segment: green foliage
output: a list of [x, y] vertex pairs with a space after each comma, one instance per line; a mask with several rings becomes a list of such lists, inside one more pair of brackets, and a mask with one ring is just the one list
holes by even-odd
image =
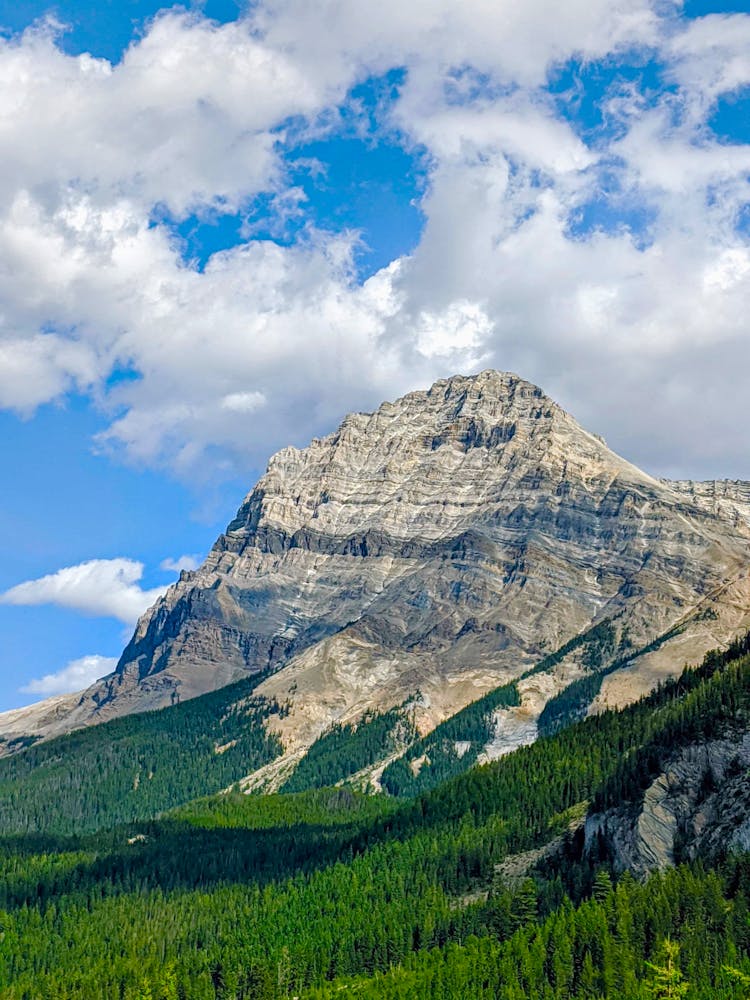
[[680, 948], [679, 944], [669, 938], [665, 938], [655, 958], [655, 962], [646, 962], [649, 974], [645, 987], [646, 996], [655, 1000], [681, 1000], [689, 993], [690, 985], [685, 980], [679, 966], [679, 958]]
[[[696, 869], [682, 868], [654, 877], [644, 886], [627, 877], [617, 884], [605, 901], [588, 900], [575, 907], [567, 900], [542, 920], [530, 921], [509, 935], [488, 933], [469, 936], [461, 943], [415, 953], [397, 967], [368, 978], [342, 979], [313, 988], [306, 996], [312, 1000], [331, 1000], [335, 997], [350, 996], [363, 1000], [593, 1000], [640, 1000], [690, 997], [694, 1000], [728, 1000], [739, 997], [722, 968], [722, 955], [736, 954], [737, 943], [747, 935], [744, 927], [733, 918], [733, 907], [746, 905], [747, 899], [729, 890], [728, 880]], [[678, 953], [689, 978], [690, 985], [677, 964]], [[737, 863], [746, 873], [748, 861]]]
[[174, 821], [184, 821], [197, 828], [209, 830], [218, 828], [252, 830], [275, 829], [296, 826], [332, 827], [350, 823], [355, 820], [366, 825], [396, 811], [398, 804], [382, 796], [366, 795], [347, 787], [309, 790], [304, 792], [279, 795], [249, 796], [235, 790], [218, 796], [205, 797], [173, 809], [167, 818]]
[[565, 727], [585, 718], [589, 707], [600, 691], [605, 672], [583, 676], [570, 684], [546, 703], [538, 719], [538, 732], [541, 737], [553, 735]]
[[286, 792], [295, 792], [332, 785], [389, 756], [401, 745], [412, 741], [415, 733], [405, 705], [384, 713], [368, 712], [357, 723], [335, 725], [320, 737], [310, 748], [280, 790]]
[[37, 833], [82, 834], [116, 824], [146, 819], [206, 792], [219, 791], [277, 756], [282, 750], [276, 738], [265, 731], [264, 719], [279, 706], [251, 693], [264, 677], [259, 675], [192, 700], [162, 710], [128, 716], [29, 747], [17, 755], [0, 760], [0, 829], [4, 834]]
[[[608, 656], [615, 652], [616, 632], [611, 620], [606, 619], [569, 640], [552, 653], [546, 656], [524, 674], [524, 678], [549, 671], [577, 649], [582, 649], [582, 662], [590, 669], [597, 669], [601, 667]], [[624, 635], [625, 645], [628, 640]]]
[[586, 636], [581, 657], [582, 664], [586, 669], [594, 671], [602, 669], [610, 662], [616, 651], [617, 634], [610, 620], [604, 620], [589, 631]]
[[[697, 864], [655, 876], [642, 886], [626, 875], [618, 880], [584, 860], [569, 867], [564, 882], [552, 864], [508, 887], [496, 875], [499, 862], [565, 834], [570, 817], [583, 801], [621, 792], [640, 793], [641, 784], [628, 779], [634, 761], [636, 777], [667, 742], [744, 725], [750, 688], [750, 636], [727, 652], [707, 657], [702, 666], [622, 712], [605, 712], [410, 799], [362, 795], [346, 787], [266, 797], [230, 793], [181, 806], [163, 818], [76, 838], [24, 835], [0, 840], [0, 996], [5, 1000], [137, 1000], [331, 999], [348, 996], [371, 1000], [642, 1000], [669, 986], [690, 1000], [737, 1000], [744, 995], [742, 976], [750, 976], [750, 857], [732, 858], [712, 872]], [[661, 950], [666, 940], [680, 944], [679, 963]]]
[[419, 794], [435, 787], [447, 779], [462, 773], [472, 767], [481, 751], [493, 735], [493, 713], [498, 709], [520, 705], [520, 699], [516, 683], [511, 683], [500, 687], [471, 703], [462, 710], [436, 727], [430, 734], [414, 743], [404, 755], [393, 762], [384, 771], [380, 782], [390, 794], [398, 796]]
[[615, 646], [616, 634], [608, 619], [580, 637], [583, 650], [581, 661], [583, 666], [594, 672], [574, 681], [547, 702], [538, 720], [539, 736], [551, 736], [566, 726], [582, 720], [601, 689], [602, 682], [607, 675], [625, 667], [634, 658], [654, 651], [683, 630], [683, 626], [676, 626], [646, 645], [612, 660], [613, 654], [632, 647], [625, 629], [619, 646]]
[[594, 808], [600, 811], [623, 801], [639, 802], [644, 791], [661, 771], [664, 763], [677, 746], [693, 741], [723, 735], [732, 728], [745, 727], [750, 719], [750, 635], [733, 643], [725, 652], [709, 652], [698, 670], [686, 670], [678, 681], [666, 685], [647, 702], [660, 708], [654, 716], [652, 732], [635, 753], [623, 757], [614, 773], [602, 786], [595, 797]]

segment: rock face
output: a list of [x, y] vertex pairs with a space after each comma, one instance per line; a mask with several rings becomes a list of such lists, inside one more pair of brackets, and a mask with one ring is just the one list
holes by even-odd
[[[602, 688], [601, 704], [628, 700], [750, 624], [750, 484], [672, 484], [652, 478], [610, 451], [540, 390], [514, 375], [487, 371], [473, 377], [454, 377], [380, 407], [374, 414], [350, 414], [336, 432], [302, 450], [287, 448], [277, 453], [200, 570], [186, 573], [142, 618], [114, 673], [82, 694], [64, 716], [25, 727], [44, 736], [125, 713], [159, 707], [218, 688], [253, 671], [273, 670], [259, 691], [289, 704], [288, 714], [270, 721], [292, 753], [310, 744], [331, 721], [355, 719], [371, 707], [388, 708], [421, 690], [419, 726], [425, 731], [489, 689], [513, 679], [590, 625], [611, 619], [620, 658], [682, 623], [682, 630], [648, 657], [634, 660], [622, 690]], [[528, 728], [548, 696], [587, 668], [576, 652], [560, 661], [543, 684], [537, 676], [523, 686], [522, 724]], [[12, 733], [24, 732], [22, 719], [15, 718]], [[0, 733], [11, 734], [0, 715]]]
[[737, 525], [741, 521], [750, 524], [750, 482], [721, 480], [700, 482], [690, 481], [665, 481], [668, 486], [710, 512], [731, 516]]
[[629, 870], [638, 877], [699, 856], [711, 856], [728, 850], [746, 851], [750, 849], [750, 734], [688, 746], [676, 753], [648, 788], [638, 809], [622, 808], [588, 816], [585, 827], [586, 850], [599, 850], [599, 845], [605, 844], [616, 871]]

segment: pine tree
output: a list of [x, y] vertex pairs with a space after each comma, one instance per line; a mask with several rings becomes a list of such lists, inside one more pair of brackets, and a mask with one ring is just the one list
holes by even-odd
[[535, 920], [538, 910], [537, 887], [532, 879], [526, 878], [523, 882], [514, 896], [511, 909], [511, 915], [514, 926], [518, 927]]
[[691, 986], [685, 981], [678, 964], [679, 954], [679, 944], [666, 937], [657, 955], [657, 959], [661, 964], [646, 962], [651, 974], [650, 980], [646, 984], [646, 995], [654, 1000], [679, 1000], [687, 995]]
[[597, 872], [594, 883], [592, 893], [593, 897], [598, 903], [602, 904], [606, 902], [610, 896], [613, 890], [612, 880], [609, 873], [603, 869]]

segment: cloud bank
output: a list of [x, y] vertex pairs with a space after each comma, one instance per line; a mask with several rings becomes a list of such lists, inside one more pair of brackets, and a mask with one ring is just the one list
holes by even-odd
[[84, 656], [71, 661], [59, 671], [30, 681], [18, 690], [22, 693], [38, 695], [43, 697], [76, 692], [84, 689], [113, 671], [117, 662], [117, 658], [109, 658], [96, 654]]
[[0, 594], [0, 602], [12, 605], [39, 605], [50, 604], [69, 609], [88, 615], [116, 618], [127, 625], [134, 625], [140, 615], [166, 591], [167, 586], [144, 590], [138, 584], [145, 568], [142, 563], [126, 558], [90, 560], [71, 567], [66, 567], [37, 579], [21, 583]]
[[[108, 417], [97, 445], [131, 461], [194, 477], [248, 469], [277, 447], [328, 430], [345, 411], [366, 407], [444, 375], [492, 365], [537, 381], [592, 429], [606, 434], [631, 458], [662, 474], [739, 475], [746, 470], [743, 385], [748, 364], [750, 145], [715, 134], [710, 125], [721, 100], [742, 96], [750, 84], [749, 15], [717, 15], [689, 21], [673, 6], [637, 0], [575, 0], [550, 15], [548, 0], [373, 5], [264, 0], [243, 20], [224, 26], [174, 10], [157, 17], [118, 63], [63, 54], [49, 24], [0, 42], [0, 132], [5, 152], [0, 168], [0, 405], [23, 414], [71, 392], [88, 394]], [[402, 75], [394, 97], [378, 110], [371, 141], [399, 142], [428, 166], [420, 205], [425, 223], [417, 247], [362, 282], [355, 267], [358, 232], [315, 227], [290, 173], [289, 158], [299, 137], [335, 135], [343, 111], [366, 127], [353, 87], [395, 69]], [[214, 254], [202, 269], [185, 254], [176, 223], [242, 211], [259, 196], [304, 220], [291, 239], [252, 238]], [[107, 612], [131, 622], [143, 600], [136, 563], [123, 562]], [[79, 584], [58, 575], [22, 585], [28, 594], [79, 594]], [[585, 74], [593, 64], [599, 71], [597, 86]], [[82, 566], [59, 572], [86, 577]], [[96, 602], [91, 588], [81, 606]]]

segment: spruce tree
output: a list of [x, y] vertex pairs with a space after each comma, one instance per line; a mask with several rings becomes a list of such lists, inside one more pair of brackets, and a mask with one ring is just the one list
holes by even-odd
[[678, 963], [680, 947], [678, 943], [668, 938], [665, 938], [657, 955], [658, 964], [649, 962], [645, 963], [650, 971], [650, 978], [646, 985], [646, 996], [653, 1000], [680, 1000], [689, 993], [690, 986], [684, 979]]

